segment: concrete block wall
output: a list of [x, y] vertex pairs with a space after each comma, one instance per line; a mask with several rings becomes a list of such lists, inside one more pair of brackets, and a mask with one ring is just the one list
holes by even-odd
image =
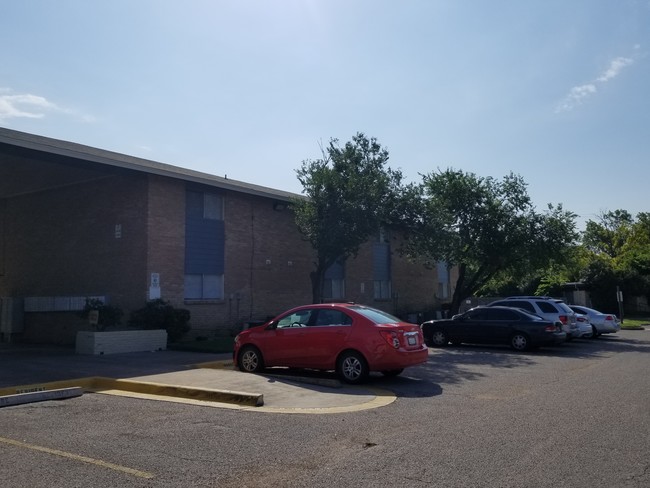
[[97, 355], [133, 352], [156, 351], [165, 350], [167, 343], [167, 332], [164, 330], [126, 330], [124, 331], [109, 331], [99, 332], [81, 331], [77, 333], [75, 346], [77, 354], [90, 354]]

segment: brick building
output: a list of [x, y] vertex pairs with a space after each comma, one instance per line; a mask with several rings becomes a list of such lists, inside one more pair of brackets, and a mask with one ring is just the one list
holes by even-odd
[[[91, 328], [78, 315], [87, 297], [96, 297], [123, 310], [127, 319], [130, 311], [142, 307], [149, 299], [161, 298], [191, 311], [192, 337], [227, 333], [247, 322], [261, 320], [296, 305], [312, 301], [309, 274], [313, 266], [313, 251], [296, 227], [289, 203], [299, 195], [67, 142], [0, 128], [0, 287], [1, 307], [0, 340], [72, 344], [77, 331]], [[441, 273], [405, 261], [393, 250], [395, 240], [380, 234], [365, 245], [355, 259], [331, 269], [327, 277], [327, 298], [365, 303], [394, 313], [432, 310], [449, 291], [449, 280]]]

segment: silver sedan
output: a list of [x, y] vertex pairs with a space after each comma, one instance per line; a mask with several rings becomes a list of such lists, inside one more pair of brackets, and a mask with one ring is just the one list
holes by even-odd
[[613, 314], [606, 314], [590, 308], [578, 305], [568, 305], [575, 313], [586, 315], [591, 323], [593, 332], [593, 337], [596, 337], [602, 334], [617, 333], [620, 329], [620, 322], [617, 316]]

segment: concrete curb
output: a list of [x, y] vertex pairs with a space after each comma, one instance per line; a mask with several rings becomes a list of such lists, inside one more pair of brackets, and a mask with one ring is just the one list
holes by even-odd
[[34, 391], [3, 396], [0, 397], [0, 407], [13, 406], [22, 404], [52, 400], [57, 400], [71, 398], [81, 396], [84, 390], [80, 387], [70, 387], [68, 388], [56, 389], [50, 390]]
[[343, 386], [340, 380], [323, 378], [302, 377], [295, 375], [272, 374], [260, 373], [261, 376], [271, 378], [277, 381], [283, 381], [300, 384], [307, 384], [333, 388], [342, 388]]
[[232, 360], [216, 360], [218, 361], [205, 362], [194, 364], [192, 367], [199, 369], [234, 369], [234, 364]]
[[123, 391], [158, 396], [236, 404], [237, 405], [259, 407], [264, 405], [263, 394], [227, 390], [193, 387], [99, 377], [91, 377], [78, 379], [0, 389], [0, 407], [10, 405], [8, 398], [20, 396], [25, 399], [24, 403], [31, 401], [41, 401], [50, 399], [61, 398], [62, 393], [54, 393], [68, 390], [80, 392], [78, 396], [85, 390], [99, 393], [111, 391]]
[[226, 403], [232, 403], [240, 405], [253, 406], [262, 406], [264, 403], [262, 394], [251, 393], [245, 392], [194, 387], [147, 382], [106, 378], [97, 377], [95, 381], [94, 391], [101, 393], [102, 390], [118, 390], [160, 396]]

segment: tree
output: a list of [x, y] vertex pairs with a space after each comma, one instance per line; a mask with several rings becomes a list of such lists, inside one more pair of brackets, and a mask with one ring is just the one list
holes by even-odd
[[588, 220], [583, 237], [583, 245], [591, 254], [591, 258], [584, 271], [585, 281], [589, 286], [594, 305], [606, 311], [617, 310], [616, 290], [618, 286], [626, 295], [641, 295], [650, 296], [650, 214], [643, 212], [638, 214], [635, 220], [627, 210], [619, 210], [604, 212], [595, 220]]
[[598, 254], [604, 253], [611, 258], [615, 258], [621, 254], [626, 243], [631, 234], [634, 221], [630, 213], [624, 210], [618, 210], [603, 213], [599, 216], [598, 221], [588, 220], [585, 231], [583, 235], [583, 245], [592, 251]]
[[316, 251], [316, 259], [311, 276], [313, 302], [322, 302], [323, 277], [328, 268], [338, 260], [344, 260], [357, 254], [360, 246], [376, 233], [388, 218], [387, 212], [397, 200], [403, 174], [387, 167], [388, 151], [380, 146], [374, 138], [369, 139], [362, 133], [358, 133], [341, 148], [337, 139], [332, 139], [323, 153], [322, 159], [303, 161], [301, 168], [296, 171], [307, 199], [294, 201], [294, 208], [297, 226]]
[[423, 176], [420, 201], [413, 204], [419, 208], [420, 216], [411, 220], [405, 251], [409, 256], [423, 258], [432, 265], [439, 260], [458, 267], [458, 276], [451, 304], [451, 313], [457, 313], [463, 300], [475, 294], [491, 281], [504, 276], [524, 278], [534, 270], [544, 269], [552, 262], [562, 262], [565, 258], [565, 252], [576, 239], [575, 215], [558, 206], [549, 205], [545, 213], [537, 213], [528, 196], [525, 183], [521, 177], [512, 173], [498, 181], [491, 177], [483, 177], [457, 170], [448, 169]]

